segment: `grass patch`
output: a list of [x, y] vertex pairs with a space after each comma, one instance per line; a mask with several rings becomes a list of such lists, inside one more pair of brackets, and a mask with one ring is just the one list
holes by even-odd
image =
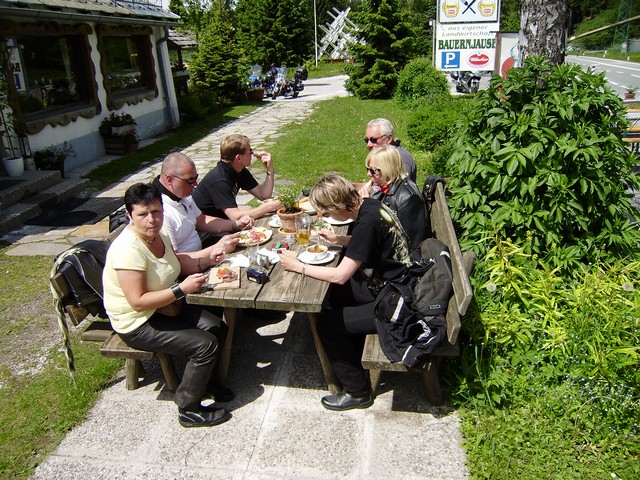
[[394, 126], [395, 135], [402, 140], [402, 145], [413, 153], [418, 165], [418, 184], [426, 174], [427, 154], [414, 150], [408, 141], [407, 126], [410, 111], [402, 108], [390, 100], [375, 101], [361, 100], [354, 97], [344, 97], [319, 102], [316, 109], [308, 119], [301, 123], [290, 124], [282, 130], [282, 134], [271, 149], [278, 175], [294, 181], [304, 188], [310, 187], [327, 172], [337, 172], [352, 181], [362, 182], [367, 179], [364, 165], [364, 161], [368, 152], [363, 140], [367, 123], [372, 119], [382, 117], [389, 119]]
[[320, 78], [333, 76], [345, 74], [345, 67], [347, 63], [343, 61], [325, 61], [319, 61], [317, 67], [314, 62], [316, 61], [308, 62], [307, 66], [309, 78]]
[[229, 121], [234, 120], [256, 109], [260, 104], [253, 104], [240, 105], [222, 109], [208, 116], [202, 120], [181, 125], [179, 130], [133, 153], [124, 156], [102, 165], [89, 172], [85, 177], [93, 181], [93, 185], [99, 190], [103, 189], [145, 166], [162, 160], [169, 152], [181, 150], [191, 145], [208, 134], [215, 128]]

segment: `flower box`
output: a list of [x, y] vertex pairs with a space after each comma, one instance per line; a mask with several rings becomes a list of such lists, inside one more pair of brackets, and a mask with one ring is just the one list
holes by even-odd
[[126, 133], [130, 132], [135, 129], [135, 125], [125, 125], [123, 126], [112, 126], [111, 129], [111, 135], [125, 135]]
[[105, 153], [109, 155], [123, 155], [134, 152], [138, 150], [139, 142], [130, 140], [129, 136], [117, 135], [110, 135], [104, 137]]

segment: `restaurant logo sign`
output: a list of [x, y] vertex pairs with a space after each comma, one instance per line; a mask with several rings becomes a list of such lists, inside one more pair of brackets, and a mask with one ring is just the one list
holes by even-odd
[[439, 0], [438, 19], [438, 23], [454, 23], [477, 22], [498, 22], [500, 9], [499, 0]]

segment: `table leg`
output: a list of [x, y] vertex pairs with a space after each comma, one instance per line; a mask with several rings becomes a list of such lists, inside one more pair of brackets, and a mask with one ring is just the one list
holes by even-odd
[[330, 393], [337, 393], [343, 390], [340, 383], [336, 378], [317, 331], [317, 313], [309, 313], [308, 316], [310, 323], [311, 330], [314, 342], [321, 364], [322, 368]]
[[228, 373], [230, 361], [231, 351], [236, 322], [238, 310], [237, 308], [229, 307], [224, 307], [223, 320], [228, 324], [228, 330], [226, 339], [218, 358], [216, 377], [216, 382], [220, 385], [225, 385]]

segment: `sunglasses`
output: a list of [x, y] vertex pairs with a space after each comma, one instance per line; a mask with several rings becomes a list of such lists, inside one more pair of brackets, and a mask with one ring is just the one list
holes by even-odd
[[366, 169], [372, 176], [378, 173], [382, 171], [379, 169], [374, 168], [370, 167], [366, 167]]
[[197, 182], [198, 178], [199, 175], [197, 173], [194, 178], [185, 179], [180, 177], [176, 175], [174, 175], [174, 177], [179, 179], [189, 184], [189, 185], [193, 185]]
[[364, 140], [365, 144], [367, 144], [370, 142], [374, 144], [377, 144], [379, 140], [380, 139], [386, 136], [387, 135], [380, 135], [382, 136], [374, 137], [365, 137]]

